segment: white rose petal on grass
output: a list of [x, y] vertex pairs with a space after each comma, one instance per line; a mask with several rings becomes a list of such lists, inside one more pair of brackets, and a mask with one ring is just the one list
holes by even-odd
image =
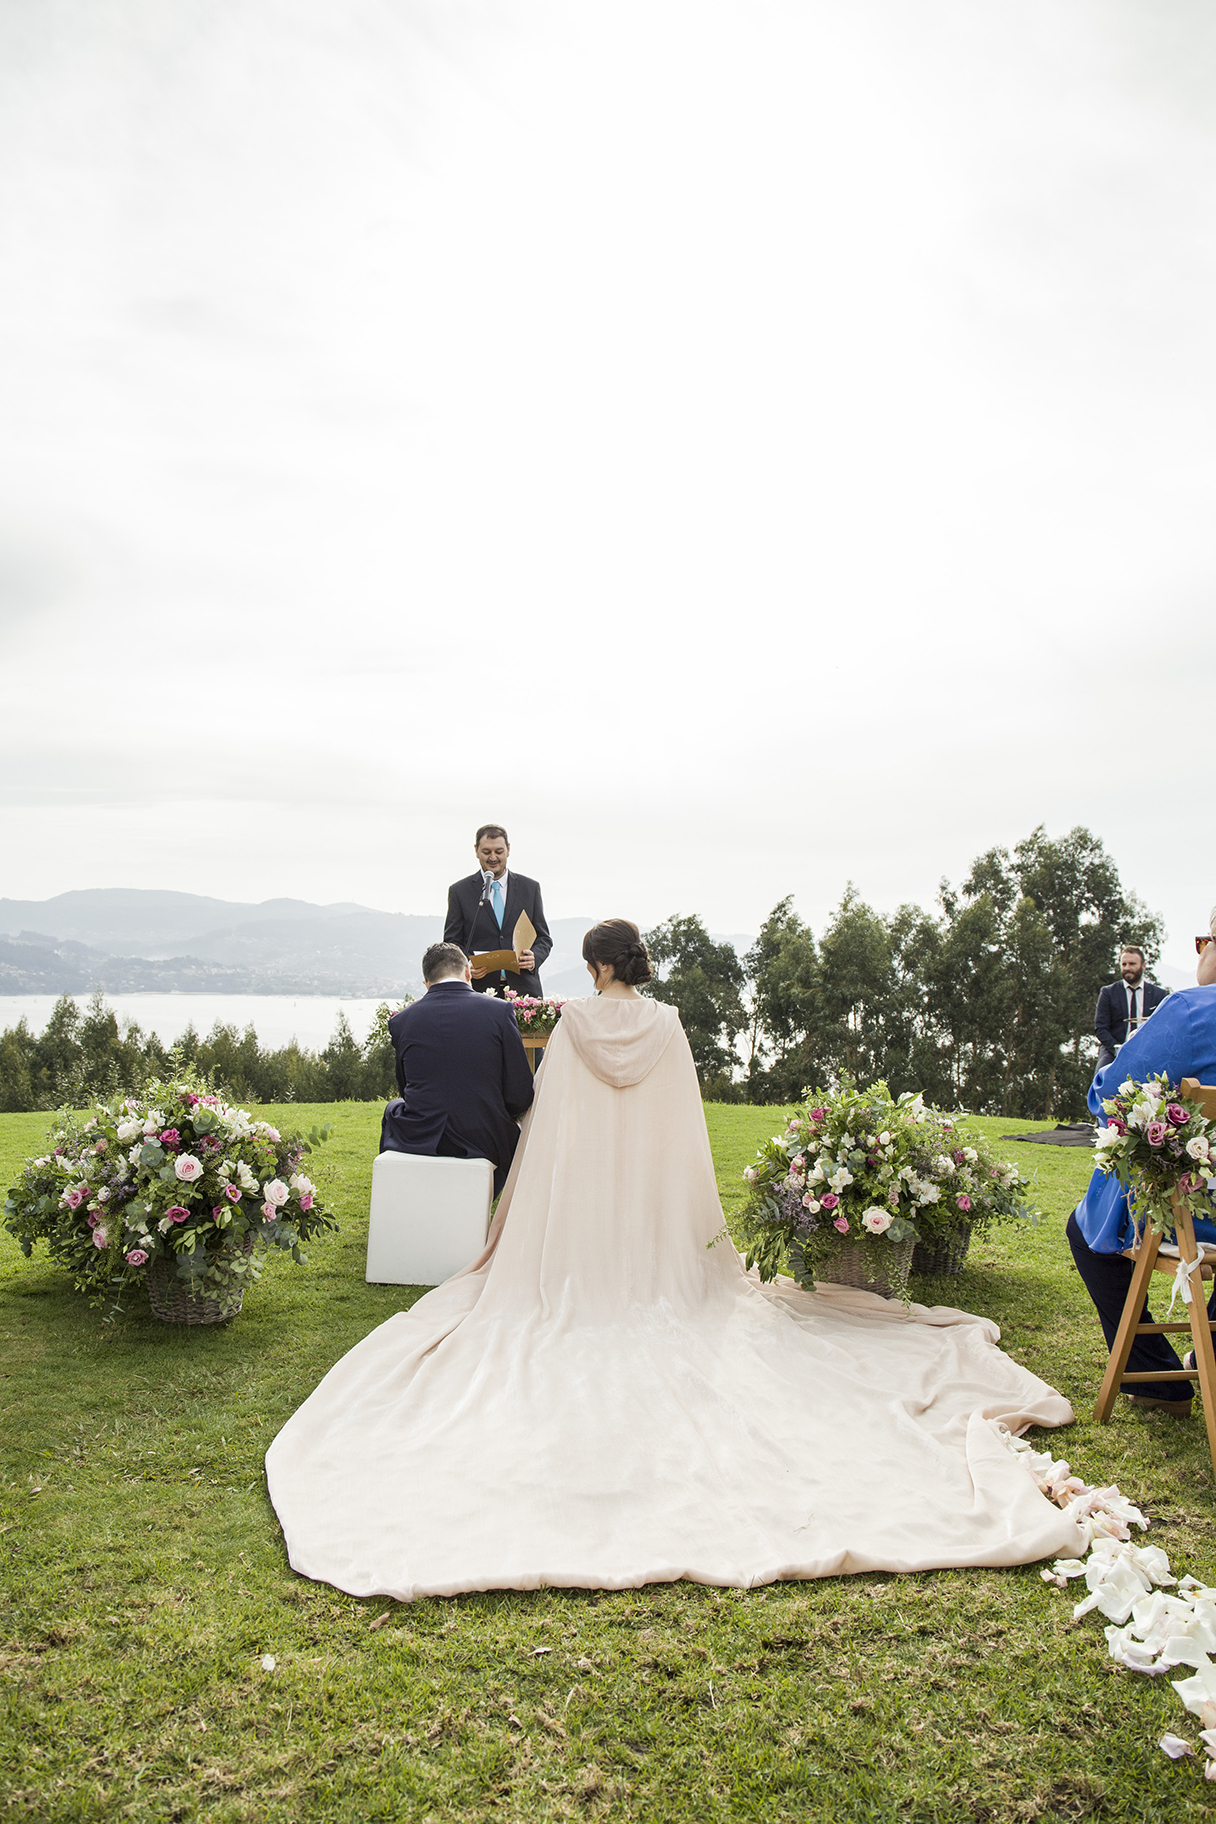
[[1194, 1754], [1194, 1749], [1189, 1743], [1172, 1733], [1168, 1732], [1160, 1739], [1159, 1746], [1172, 1760], [1177, 1760], [1185, 1756]]
[[266, 1672], [273, 1672], [276, 1667], [276, 1660], [274, 1656], [270, 1654], [266, 1654], [261, 1657], [260, 1663], [261, 1669]]

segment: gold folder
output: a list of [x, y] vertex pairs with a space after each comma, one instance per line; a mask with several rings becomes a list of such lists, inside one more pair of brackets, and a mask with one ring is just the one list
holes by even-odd
[[513, 934], [514, 949], [474, 953], [470, 960], [474, 968], [482, 969], [487, 971], [502, 970], [518, 975], [520, 971], [519, 957], [525, 951], [529, 951], [536, 936], [536, 930], [526, 913], [521, 913], [517, 919]]

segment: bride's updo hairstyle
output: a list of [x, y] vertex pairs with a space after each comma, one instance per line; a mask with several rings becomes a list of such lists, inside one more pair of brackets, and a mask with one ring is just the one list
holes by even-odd
[[620, 918], [606, 920], [592, 928], [584, 938], [582, 952], [583, 960], [596, 966], [610, 964], [616, 981], [628, 986], [638, 986], [652, 980], [653, 972], [645, 945], [641, 940], [638, 925]]

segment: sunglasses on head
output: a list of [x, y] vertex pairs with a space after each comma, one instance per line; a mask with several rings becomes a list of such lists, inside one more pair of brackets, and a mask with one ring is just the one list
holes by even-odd
[[1202, 954], [1206, 945], [1216, 940], [1209, 934], [1199, 935], [1195, 937], [1195, 946], [1197, 954]]

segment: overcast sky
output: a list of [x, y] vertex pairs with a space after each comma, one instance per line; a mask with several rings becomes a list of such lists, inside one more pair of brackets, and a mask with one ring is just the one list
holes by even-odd
[[877, 907], [922, 901], [987, 846], [1086, 823], [1170, 929], [1165, 958], [1187, 969], [1216, 892], [1210, 754], [1216, 391], [1216, 15], [1207, 0], [600, 0], [0, 0], [0, 584], [3, 588], [0, 893], [27, 898], [95, 885], [161, 886], [255, 900], [282, 894], [433, 913], [482, 820], [501, 819], [554, 915], [701, 913], [717, 931], [751, 931], [786, 892], [818, 930], [850, 877]]

